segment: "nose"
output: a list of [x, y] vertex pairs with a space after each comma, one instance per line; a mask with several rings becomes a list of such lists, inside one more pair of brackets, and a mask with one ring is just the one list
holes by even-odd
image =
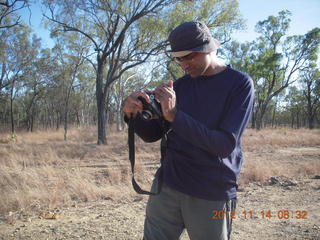
[[188, 61], [181, 61], [179, 64], [180, 66], [184, 71], [189, 68], [190, 64], [189, 65]]

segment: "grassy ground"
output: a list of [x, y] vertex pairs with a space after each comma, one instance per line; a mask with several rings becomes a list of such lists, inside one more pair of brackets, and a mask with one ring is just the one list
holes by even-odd
[[[52, 210], [59, 207], [71, 206], [78, 203], [106, 199], [130, 198], [136, 196], [131, 187], [131, 176], [127, 150], [127, 137], [126, 132], [118, 133], [114, 131], [108, 131], [108, 146], [96, 146], [96, 128], [92, 127], [85, 128], [74, 128], [69, 131], [68, 141], [63, 141], [63, 131], [39, 131], [32, 133], [20, 132], [14, 137], [8, 134], [0, 134], [0, 187], [1, 191], [0, 200], [0, 215], [4, 216], [16, 212], [41, 212], [45, 210]], [[243, 140], [243, 145], [245, 157], [245, 161], [240, 179], [241, 186], [254, 182], [266, 183], [273, 176], [284, 176], [298, 178], [320, 174], [319, 148], [320, 144], [320, 130], [269, 129], [258, 131], [248, 129], [245, 133]], [[159, 143], [146, 144], [138, 140], [136, 157], [138, 161], [137, 165], [138, 179], [147, 189], [158, 165], [159, 153]]]

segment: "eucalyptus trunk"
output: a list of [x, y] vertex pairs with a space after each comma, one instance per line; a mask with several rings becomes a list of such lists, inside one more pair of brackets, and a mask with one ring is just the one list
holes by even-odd
[[99, 145], [103, 144], [107, 144], [106, 131], [106, 95], [103, 91], [103, 69], [105, 64], [101, 61], [98, 56], [98, 66], [97, 70], [96, 87], [96, 98], [97, 102], [98, 118], [98, 139], [97, 144]]

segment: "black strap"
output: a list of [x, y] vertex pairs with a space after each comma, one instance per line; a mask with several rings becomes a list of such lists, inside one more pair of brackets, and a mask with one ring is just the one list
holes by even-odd
[[136, 181], [134, 177], [135, 156], [135, 143], [134, 124], [134, 119], [132, 116], [129, 120], [128, 127], [128, 135], [129, 155], [129, 159], [131, 164], [132, 178], [132, 184], [135, 191], [139, 194], [151, 195], [155, 195], [159, 193], [161, 191], [162, 179], [162, 174], [160, 173], [158, 177], [158, 182], [159, 180], [157, 187], [158, 185], [156, 192], [152, 192], [146, 191], [142, 189], [141, 188]]

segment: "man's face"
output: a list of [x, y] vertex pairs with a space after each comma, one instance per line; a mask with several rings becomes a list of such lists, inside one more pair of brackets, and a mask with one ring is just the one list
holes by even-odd
[[175, 58], [176, 61], [184, 71], [188, 73], [193, 78], [205, 75], [210, 65], [210, 60], [209, 53], [208, 53], [193, 52], [183, 57], [177, 58]]

